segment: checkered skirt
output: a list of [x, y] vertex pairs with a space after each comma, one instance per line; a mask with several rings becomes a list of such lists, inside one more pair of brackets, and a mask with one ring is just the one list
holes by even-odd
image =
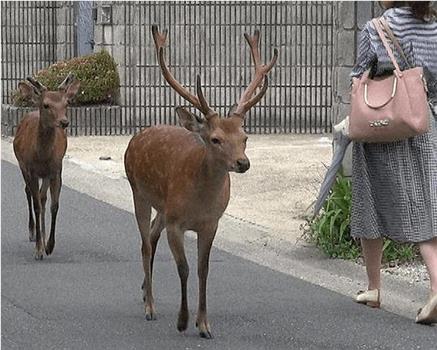
[[399, 242], [422, 242], [437, 236], [437, 114], [432, 114], [431, 130], [426, 134], [399, 142], [371, 144], [367, 143], [353, 143], [353, 157], [351, 231], [352, 237], [372, 239], [384, 236]]

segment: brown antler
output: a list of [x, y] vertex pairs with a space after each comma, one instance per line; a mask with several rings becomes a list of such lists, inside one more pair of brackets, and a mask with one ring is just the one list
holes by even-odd
[[162, 31], [164, 32], [159, 32], [157, 25], [152, 25], [152, 35], [154, 40], [158, 58], [158, 61], [163, 75], [165, 79], [174, 90], [182, 97], [194, 106], [208, 118], [214, 115], [218, 114], [210, 108], [204, 97], [201, 88], [200, 77], [198, 74], [196, 83], [197, 97], [191, 93], [181, 84], [176, 80], [169, 70], [165, 62], [164, 57], [164, 47], [166, 43], [167, 37], [167, 30]]
[[[259, 48], [259, 40], [260, 34], [259, 30], [255, 30], [254, 36], [251, 36], [246, 33], [244, 34], [245, 38], [251, 49], [251, 55], [255, 65], [255, 76], [242, 95], [239, 101], [234, 113], [242, 117], [246, 114], [249, 109], [259, 102], [267, 90], [268, 84], [268, 80], [267, 75], [274, 65], [278, 57], [278, 51], [275, 47], [273, 57], [269, 64], [266, 65], [261, 63]], [[261, 84], [264, 79], [264, 83], [261, 89], [256, 95], [252, 97], [256, 90]]]

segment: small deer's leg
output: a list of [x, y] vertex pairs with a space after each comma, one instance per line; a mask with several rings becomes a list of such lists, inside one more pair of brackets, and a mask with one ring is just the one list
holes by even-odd
[[42, 260], [44, 251], [42, 243], [41, 230], [40, 216], [41, 212], [41, 204], [39, 188], [38, 179], [36, 176], [32, 176], [29, 180], [29, 187], [32, 197], [35, 216], [36, 228], [36, 239], [35, 260]]
[[151, 268], [151, 273], [153, 276], [153, 269], [154, 259], [156, 251], [158, 241], [160, 237], [161, 233], [164, 228], [164, 220], [162, 214], [158, 213], [157, 214], [152, 222], [151, 227], [151, 262], [150, 264]]
[[197, 244], [198, 246], [198, 268], [199, 290], [199, 297], [198, 310], [196, 324], [198, 328], [200, 336], [204, 338], [212, 338], [212, 336], [207, 318], [207, 304], [206, 300], [207, 286], [207, 279], [209, 268], [209, 259], [211, 247], [217, 230], [217, 224], [214, 227], [208, 228], [203, 231], [198, 232]]
[[141, 236], [142, 242], [142, 257], [144, 273], [145, 275], [143, 283], [143, 297], [146, 316], [147, 320], [156, 320], [156, 313], [154, 305], [154, 301], [152, 291], [151, 266], [151, 253], [150, 232], [150, 228], [151, 206], [146, 199], [134, 192], [133, 198], [134, 198], [135, 215]]
[[26, 183], [25, 190], [28, 204], [29, 218], [28, 226], [29, 232], [29, 241], [33, 242], [34, 240], [35, 242], [35, 222], [33, 217], [32, 200], [32, 195], [29, 187]]
[[181, 286], [181, 302], [177, 325], [177, 329], [181, 332], [187, 329], [188, 322], [189, 316], [188, 310], [187, 295], [187, 281], [189, 273], [189, 267], [186, 258], [184, 248], [184, 232], [176, 225], [167, 225], [167, 237], [169, 245], [177, 266], [178, 273], [180, 278]]
[[41, 209], [41, 223], [42, 241], [43, 247], [45, 247], [46, 239], [46, 234], [45, 215], [45, 211], [47, 199], [47, 191], [50, 183], [50, 179], [43, 179], [43, 181], [40, 189]]
[[53, 251], [55, 244], [55, 236], [56, 220], [59, 207], [59, 199], [62, 183], [61, 174], [59, 173], [56, 177], [50, 180], [50, 184], [51, 206], [50, 205], [51, 213], [51, 220], [50, 235], [45, 250], [47, 255], [50, 255]]

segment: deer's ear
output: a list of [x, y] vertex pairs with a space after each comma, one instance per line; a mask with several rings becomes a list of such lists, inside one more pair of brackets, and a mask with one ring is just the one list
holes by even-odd
[[66, 96], [69, 103], [73, 100], [77, 93], [78, 93], [80, 85], [80, 81], [76, 79], [74, 79], [66, 88]]
[[235, 111], [238, 106], [238, 104], [236, 103], [234, 103], [229, 110], [227, 116], [230, 117]]
[[18, 84], [18, 88], [23, 98], [24, 98], [38, 105], [41, 99], [41, 92], [31, 85], [26, 82], [21, 82]]
[[176, 110], [177, 113], [179, 118], [180, 125], [188, 130], [195, 132], [199, 132], [203, 127], [204, 119], [192, 113], [183, 107], [177, 107]]

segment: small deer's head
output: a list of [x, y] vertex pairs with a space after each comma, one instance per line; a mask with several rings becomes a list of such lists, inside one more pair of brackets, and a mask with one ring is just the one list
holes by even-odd
[[[259, 31], [255, 31], [254, 36], [244, 35], [250, 47], [252, 58], [255, 64], [255, 76], [244, 92], [238, 103], [231, 108], [227, 118], [221, 118], [218, 113], [210, 108], [202, 93], [200, 76], [197, 76], [196, 92], [197, 96], [191, 93], [175, 79], [169, 70], [165, 62], [163, 50], [167, 39], [167, 31], [159, 32], [157, 25], [152, 25], [152, 33], [156, 48], [160, 67], [164, 77], [173, 89], [202, 113], [202, 118], [181, 107], [176, 109], [182, 126], [194, 132], [199, 133], [209, 150], [214, 154], [215, 158], [224, 162], [227, 166], [227, 170], [242, 173], [246, 172], [250, 166], [249, 158], [245, 155], [247, 136], [243, 130], [244, 118], [249, 109], [259, 102], [266, 92], [268, 85], [267, 75], [277, 60], [278, 52], [275, 48], [272, 60], [267, 65], [260, 63], [259, 40]], [[260, 90], [256, 92], [259, 86]]]
[[31, 77], [27, 77], [26, 81], [20, 82], [18, 86], [21, 93], [24, 97], [32, 101], [39, 108], [41, 125], [45, 128], [51, 128], [60, 127], [65, 129], [69, 124], [66, 114], [67, 105], [70, 103], [79, 90], [80, 83], [71, 72], [59, 86], [57, 91], [49, 91], [46, 87], [36, 80]]

